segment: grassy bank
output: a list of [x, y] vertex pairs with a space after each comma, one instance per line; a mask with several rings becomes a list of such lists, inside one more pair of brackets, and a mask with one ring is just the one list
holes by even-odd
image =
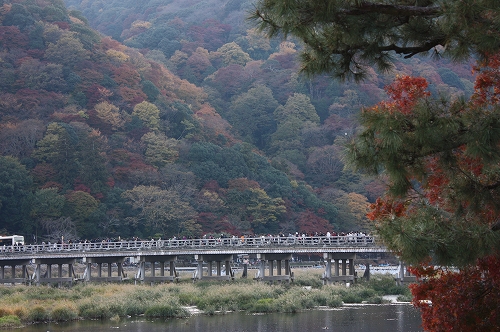
[[409, 299], [410, 295], [408, 288], [396, 286], [392, 276], [373, 276], [369, 282], [362, 281], [348, 288], [343, 284], [323, 286], [318, 271], [295, 271], [296, 277], [294, 284], [278, 284], [272, 285], [251, 280], [238, 279], [232, 282], [202, 282], [193, 283], [186, 280], [176, 284], [160, 284], [155, 286], [126, 284], [79, 284], [70, 288], [58, 288], [47, 286], [0, 286], [0, 327], [15, 327], [19, 325], [52, 321], [66, 321], [80, 319], [112, 319], [117, 320], [121, 317], [143, 315], [150, 317], [186, 317], [190, 315], [186, 307], [195, 306], [207, 314], [223, 313], [233, 311], [260, 312], [295, 312], [320, 306], [338, 307], [346, 303], [382, 303], [382, 295], [402, 295]]

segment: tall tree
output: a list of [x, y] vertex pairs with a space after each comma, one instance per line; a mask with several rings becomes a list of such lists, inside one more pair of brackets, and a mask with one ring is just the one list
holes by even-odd
[[260, 148], [264, 148], [269, 137], [275, 129], [276, 125], [273, 115], [274, 110], [279, 106], [278, 102], [273, 97], [271, 89], [263, 85], [257, 85], [257, 86], [238, 96], [231, 103], [229, 118], [233, 121], [235, 127], [243, 137]]
[[164, 134], [160, 133], [157, 134], [152, 132], [148, 132], [140, 139], [146, 145], [145, 158], [149, 163], [158, 167], [161, 167], [173, 162], [178, 158], [178, 152], [176, 148], [178, 143], [177, 140], [166, 137]]
[[[327, 72], [341, 78], [362, 79], [371, 65], [383, 70], [391, 68], [394, 55], [399, 54], [407, 58], [430, 52], [459, 60], [474, 56], [481, 61], [481, 72], [476, 83], [476, 92], [470, 101], [430, 99], [426, 82], [423, 78], [401, 77], [386, 90], [392, 99], [362, 112], [361, 116], [362, 130], [350, 145], [346, 155], [352, 165], [373, 174], [383, 174], [390, 180], [387, 195], [375, 203], [370, 217], [377, 221], [378, 230], [388, 246], [400, 254], [404, 260], [415, 263], [434, 263], [459, 267], [460, 271], [440, 271], [432, 267], [417, 272], [419, 276], [429, 278], [429, 282], [414, 286], [415, 303], [423, 308], [424, 327], [433, 330], [498, 331], [498, 266], [500, 247], [499, 187], [500, 169], [499, 76], [500, 23], [498, 2], [493, 0], [361, 1], [259, 0], [252, 18], [268, 36], [296, 36], [306, 44], [302, 56], [302, 70], [310, 74]], [[419, 301], [430, 297], [432, 301], [432, 308]]]
[[124, 192], [121, 196], [137, 211], [137, 215], [127, 218], [132, 225], [146, 227], [149, 234], [162, 233], [164, 237], [184, 235], [186, 233], [191, 233], [188, 235], [200, 235], [198, 234], [191, 234], [198, 228], [195, 222], [196, 212], [188, 202], [182, 199], [176, 191], [170, 190], [163, 190], [154, 186], [137, 186], [132, 189]]
[[[386, 196], [377, 200], [369, 217], [377, 222], [377, 228], [385, 243], [405, 260], [414, 264], [450, 266], [460, 267], [459, 272], [430, 268], [416, 271], [418, 276], [431, 281], [414, 286], [415, 304], [423, 308], [424, 326], [434, 331], [459, 329], [465, 331], [483, 330], [492, 332], [498, 328], [497, 308], [500, 293], [494, 270], [500, 260], [500, 149], [500, 105], [497, 95], [499, 85], [500, 58], [496, 56], [483, 64], [488, 67], [478, 77], [475, 93], [470, 101], [459, 100], [453, 101], [433, 100], [425, 90], [427, 82], [421, 78], [401, 77], [387, 89], [391, 99], [363, 112], [361, 119], [364, 129], [349, 147], [348, 159], [357, 167], [376, 174], [383, 172], [389, 178], [389, 189]], [[425, 307], [419, 300], [432, 299], [432, 308]], [[445, 296], [451, 293], [462, 295], [452, 299]], [[466, 310], [463, 303], [469, 303]], [[470, 278], [467, 283], [461, 282]], [[464, 297], [468, 300], [462, 303]]]
[[30, 201], [31, 193], [32, 179], [25, 166], [20, 163], [16, 158], [0, 156], [0, 224], [10, 232], [21, 232], [23, 227], [23, 223], [26, 219], [29, 212], [26, 208], [26, 204]]
[[132, 115], [136, 116], [148, 127], [153, 130], [157, 130], [159, 126], [160, 120], [159, 116], [161, 111], [154, 104], [144, 101], [136, 105], [135, 105]]
[[421, 262], [431, 255], [438, 264], [464, 265], [499, 248], [500, 233], [496, 231], [498, 227], [500, 206], [499, 202], [500, 154], [498, 147], [500, 140], [499, 103], [483, 103], [476, 101], [482, 89], [468, 103], [461, 100], [447, 102], [431, 99], [425, 89], [428, 83], [422, 78], [401, 77], [387, 89], [392, 99], [362, 112], [361, 119], [364, 129], [350, 146], [348, 156], [352, 164], [371, 173], [384, 173], [390, 180], [388, 196], [377, 201], [371, 217], [380, 221], [379, 231], [390, 247], [401, 253], [403, 259], [412, 262]]
[[255, 21], [259, 29], [271, 37], [292, 35], [301, 39], [306, 44], [301, 56], [304, 71], [311, 73], [329, 72], [338, 77], [361, 79], [366, 72], [367, 66], [376, 66], [381, 69], [389, 69], [395, 53], [408, 58], [417, 54], [431, 52], [448, 56], [454, 59], [468, 58], [471, 53], [484, 57], [490, 53], [494, 53], [500, 43], [500, 23], [497, 17], [500, 11], [497, 0], [426, 0], [422, 1], [388, 0], [355, 1], [335, 0], [324, 1], [304, 0], [290, 1], [278, 0], [259, 0], [253, 13], [250, 18]]

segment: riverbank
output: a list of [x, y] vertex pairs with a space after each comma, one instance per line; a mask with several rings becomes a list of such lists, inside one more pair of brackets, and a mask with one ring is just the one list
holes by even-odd
[[144, 285], [124, 284], [79, 284], [69, 288], [59, 288], [47, 286], [0, 286], [0, 327], [17, 327], [28, 324], [88, 319], [118, 320], [122, 317], [144, 316], [153, 318], [186, 317], [194, 313], [200, 313], [210, 315], [238, 311], [253, 313], [269, 313], [273, 312], [292, 313], [317, 307], [338, 307], [350, 303], [384, 303], [389, 301], [383, 296], [392, 295], [399, 295], [401, 299], [409, 301], [411, 297], [408, 287], [396, 285], [392, 276], [374, 275], [369, 282], [361, 281], [349, 287], [343, 284], [331, 285], [322, 285], [319, 272], [313, 269], [307, 270], [295, 271], [296, 277], [294, 284], [268, 284], [246, 279], [238, 279], [232, 282], [202, 282], [193, 283], [188, 281], [172, 284]]

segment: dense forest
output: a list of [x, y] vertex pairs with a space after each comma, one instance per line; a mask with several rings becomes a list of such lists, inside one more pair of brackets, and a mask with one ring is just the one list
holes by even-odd
[[30, 241], [104, 238], [194, 236], [209, 233], [247, 234], [370, 230], [366, 215], [369, 206], [385, 189], [382, 181], [345, 169], [342, 155], [345, 144], [358, 129], [357, 116], [363, 107], [375, 104], [385, 97], [384, 89], [398, 74], [426, 77], [431, 92], [456, 98], [473, 94], [473, 76], [470, 65], [419, 57], [398, 61], [391, 72], [381, 73], [371, 70], [368, 78], [361, 83], [341, 82], [325, 75], [311, 77], [301, 74], [297, 54], [301, 46], [297, 40], [268, 39], [256, 32], [246, 18], [253, 2], [245, 0], [170, 0], [140, 1], [36, 0], [0, 1], [0, 232], [22, 234]]

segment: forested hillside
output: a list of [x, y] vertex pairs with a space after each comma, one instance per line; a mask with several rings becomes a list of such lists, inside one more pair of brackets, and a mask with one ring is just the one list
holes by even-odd
[[326, 76], [308, 77], [300, 74], [296, 55], [301, 45], [296, 41], [268, 40], [256, 33], [245, 19], [252, 1], [223, 0], [107, 1], [0, 1], [0, 229], [9, 233], [19, 233], [36, 240], [120, 237], [197, 236], [208, 232], [254, 233], [347, 231], [366, 228], [367, 205], [384, 189], [381, 183], [344, 169], [341, 152], [345, 143], [357, 129], [356, 116], [363, 106], [379, 102], [385, 93], [383, 89], [398, 73], [424, 76], [431, 83], [430, 90], [456, 96], [473, 92], [470, 66], [415, 58], [399, 62], [393, 72], [382, 74], [371, 71], [369, 79], [359, 84], [335, 81]]

